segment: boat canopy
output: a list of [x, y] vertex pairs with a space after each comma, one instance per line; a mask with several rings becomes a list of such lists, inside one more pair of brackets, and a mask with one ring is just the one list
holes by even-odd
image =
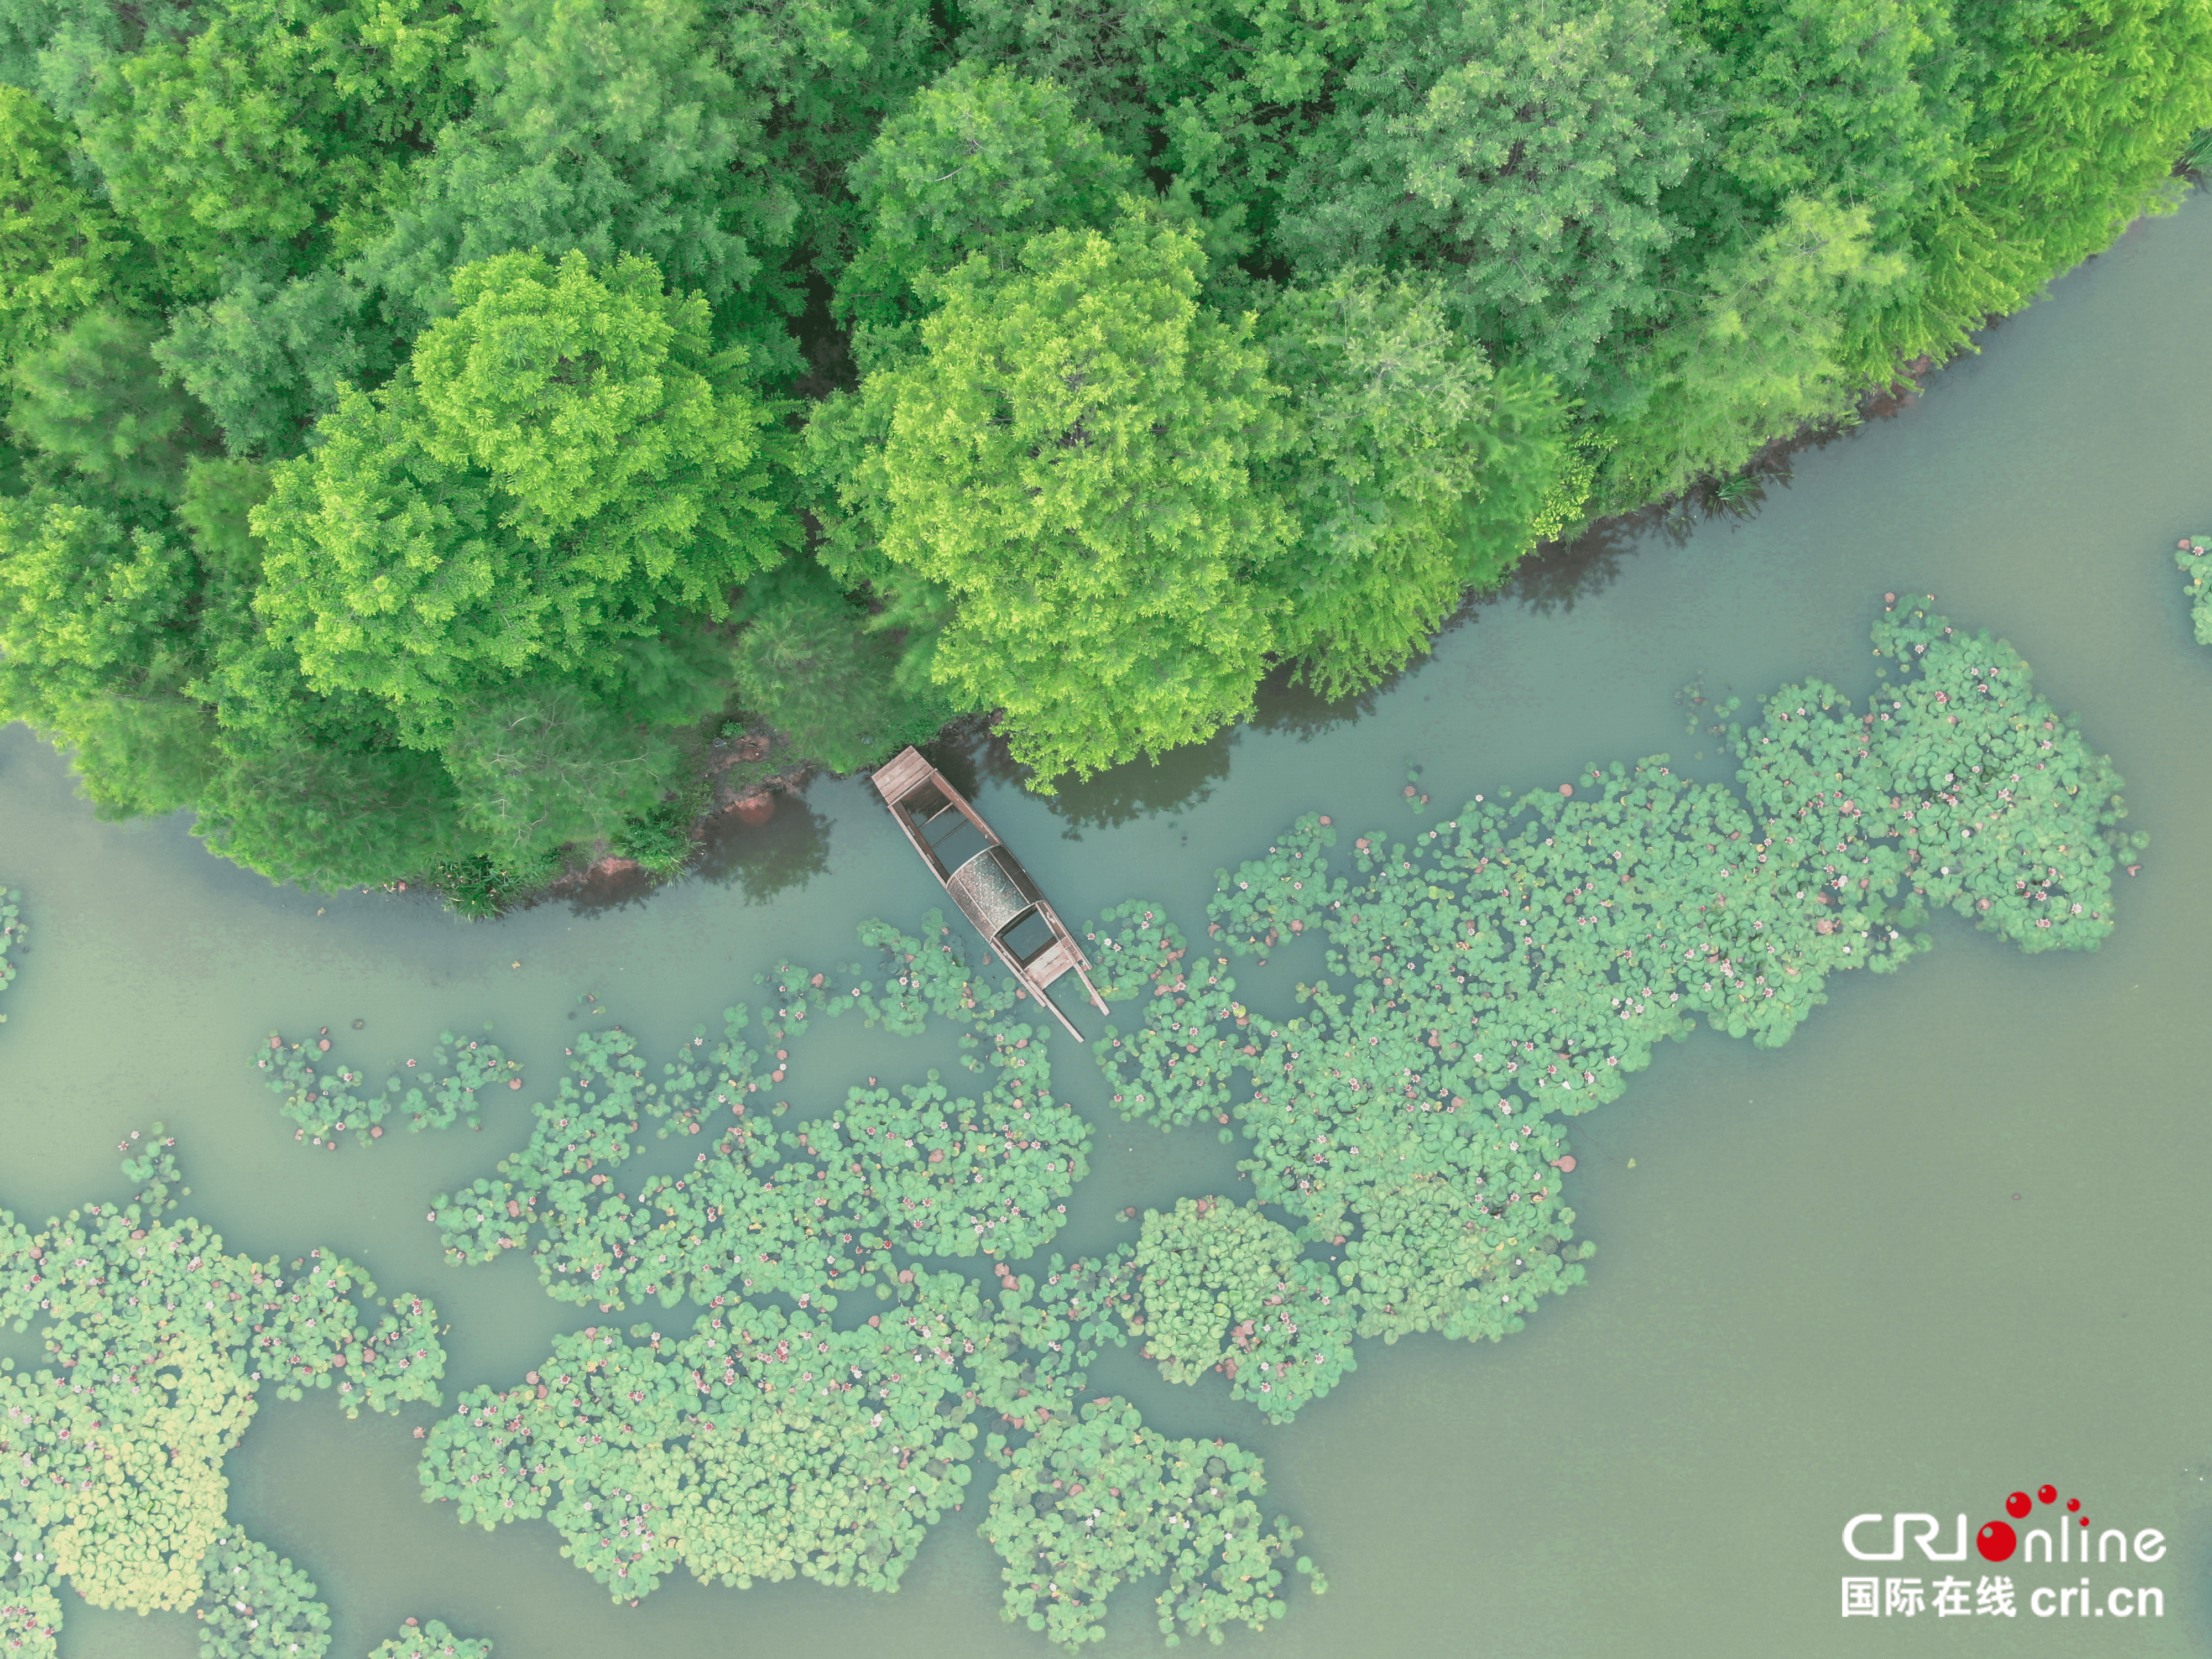
[[1038, 903], [1042, 896], [1022, 868], [1001, 846], [989, 847], [974, 855], [945, 879], [946, 889], [957, 905], [987, 937], [994, 940]]

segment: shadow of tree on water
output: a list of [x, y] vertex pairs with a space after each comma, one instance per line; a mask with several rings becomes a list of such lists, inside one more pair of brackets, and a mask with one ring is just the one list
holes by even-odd
[[766, 798], [774, 803], [774, 815], [763, 823], [744, 823], [734, 809], [719, 813], [704, 828], [702, 852], [690, 871], [698, 878], [716, 885], [734, 886], [753, 904], [764, 903], [781, 893], [803, 885], [829, 870], [830, 819], [814, 811], [799, 792], [773, 791]]
[[1571, 541], [1543, 543], [1525, 557], [1502, 588], [1475, 605], [1516, 603], [1528, 611], [1547, 615], [1572, 611], [1578, 600], [1597, 595], [1615, 580], [1646, 527], [1632, 519], [1602, 521]]
[[[1153, 760], [1139, 758], [1079, 780], [1071, 775], [1055, 780], [1056, 793], [1042, 799], [1054, 816], [1064, 822], [1066, 838], [1079, 839], [1084, 829], [1115, 827], [1143, 817], [1176, 812], [1204, 801], [1229, 771], [1229, 755], [1239, 728], [1230, 726], [1202, 742], [1177, 748]], [[982, 719], [970, 718], [950, 726], [922, 750], [957, 788], [972, 796], [984, 782], [1027, 788], [1032, 772], [1012, 757], [1006, 739]]]
[[[1255, 709], [1247, 724], [1255, 731], [1288, 732], [1305, 741], [1372, 714], [1379, 700], [1421, 665], [1419, 658], [1413, 663], [1389, 673], [1368, 689], [1330, 700], [1297, 676], [1293, 665], [1277, 665], [1255, 690]], [[1463, 617], [1457, 612], [1443, 625], [1445, 632], [1460, 626]], [[1467, 614], [1470, 608], [1462, 605], [1461, 611]]]

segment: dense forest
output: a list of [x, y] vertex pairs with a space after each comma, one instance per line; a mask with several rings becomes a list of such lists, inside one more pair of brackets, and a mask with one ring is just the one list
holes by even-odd
[[989, 715], [1037, 787], [1202, 738], [1247, 713], [1261, 676], [1285, 664], [1328, 696], [1363, 689], [1413, 658], [1468, 592], [1495, 586], [1535, 544], [1594, 519], [1724, 482], [1772, 440], [1836, 419], [1909, 365], [1937, 361], [2173, 194], [2175, 164], [2212, 118], [2212, 0], [0, 0], [0, 719], [21, 718], [68, 751], [103, 816], [192, 811], [210, 848], [274, 878], [316, 885], [428, 880], [482, 909], [603, 851], [678, 869], [713, 789], [795, 756], [849, 771], [963, 715]]

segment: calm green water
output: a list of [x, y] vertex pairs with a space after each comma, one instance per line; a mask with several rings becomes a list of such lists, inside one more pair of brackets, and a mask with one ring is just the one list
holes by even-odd
[[[1872, 682], [1864, 630], [1884, 589], [1933, 592], [1955, 619], [2008, 636], [2128, 778], [2133, 822], [2157, 838], [2100, 955], [2031, 959], [1948, 924], [1935, 952], [1889, 980], [1846, 981], [1787, 1049], [1765, 1054], [1702, 1033], [1574, 1128], [1579, 1231], [1600, 1243], [1591, 1281], [1499, 1346], [1364, 1345], [1357, 1376], [1289, 1430], [1269, 1429], [1214, 1385], [1173, 1389], [1124, 1356], [1097, 1375], [1174, 1433], [1228, 1433], [1267, 1454], [1273, 1497], [1304, 1524], [1334, 1588], [1244, 1650], [1277, 1656], [2201, 1653], [2212, 1641], [2211, 1231], [2202, 1222], [2212, 1149], [2201, 1048], [2212, 886], [2188, 874], [2212, 816], [2212, 653], [2192, 646], [2166, 547], [2210, 522], [2212, 201], [2176, 218], [2139, 227], [1893, 418], [1805, 457], [1753, 520], [1593, 549], [1572, 603], [1494, 605], [1355, 718], [1277, 721], [1050, 808], [987, 777], [979, 800], [1071, 918], [1139, 893], [1198, 921], [1213, 875], [1308, 807], [1395, 828], [1409, 762], [1439, 801], [1566, 779], [1583, 761], [1693, 750], [1672, 694], [1695, 673], [1745, 696], [1810, 673], [1862, 693]], [[387, 1288], [428, 1291], [451, 1321], [449, 1386], [512, 1380], [581, 1314], [544, 1298], [524, 1261], [458, 1271], [441, 1265], [425, 1201], [523, 1139], [520, 1095], [485, 1127], [324, 1155], [297, 1147], [245, 1060], [266, 1030], [367, 1020], [349, 1054], [374, 1064], [427, 1048], [441, 1024], [484, 1020], [549, 1083], [585, 991], [659, 1051], [735, 1000], [779, 953], [842, 960], [866, 916], [917, 917], [931, 898], [889, 818], [859, 784], [823, 783], [768, 830], [727, 846], [723, 877], [600, 909], [551, 904], [493, 927], [465, 927], [406, 897], [302, 898], [209, 859], [179, 826], [94, 823], [55, 759], [19, 728], [0, 734], [0, 878], [25, 888], [35, 935], [0, 1029], [0, 1205], [37, 1214], [120, 1189], [114, 1143], [156, 1115], [179, 1133], [195, 1210], [257, 1255], [327, 1243], [363, 1260]], [[611, 1607], [539, 1524], [481, 1533], [418, 1501], [410, 1418], [349, 1423], [317, 1401], [265, 1405], [230, 1465], [233, 1516], [313, 1571], [337, 1616], [337, 1656], [357, 1655], [412, 1612], [497, 1638], [501, 1656], [1047, 1655], [1042, 1640], [998, 1621], [996, 1566], [965, 1515], [949, 1518], [896, 1596], [793, 1584], [738, 1593], [677, 1581], [636, 1610]], [[1949, 1570], [1851, 1563], [1838, 1538], [1851, 1515], [1917, 1510], [1995, 1520], [2006, 1492], [2049, 1480], [2106, 1525], [2166, 1533], [2164, 1560], [2088, 1577], [2164, 1589], [2163, 1620], [1839, 1618], [1841, 1576]], [[1095, 1172], [1071, 1206], [1074, 1250], [1117, 1240], [1115, 1212], [1224, 1182], [1233, 1154], [1206, 1136], [1133, 1133], [1102, 1115]], [[71, 1607], [63, 1648], [71, 1656], [192, 1654], [190, 1625]], [[852, 1038], [853, 1069], [896, 1076], [928, 1060], [872, 1032]], [[1123, 1594], [1108, 1653], [1154, 1650], [1143, 1589]], [[1062, 1039], [1056, 1083], [1095, 1108], [1097, 1079]], [[2021, 1589], [2081, 1575], [2013, 1564]], [[1255, 998], [1285, 1006], [1285, 973]]]

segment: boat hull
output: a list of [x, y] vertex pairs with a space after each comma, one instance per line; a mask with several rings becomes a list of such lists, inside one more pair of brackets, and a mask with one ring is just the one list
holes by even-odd
[[[915, 749], [908, 747], [877, 770], [871, 780], [893, 817], [933, 874], [1024, 989], [1050, 1012], [1080, 1042], [1083, 1034], [1048, 994], [1048, 987], [1071, 972], [1079, 979], [1091, 1003], [1103, 1014], [1109, 1011], [1090, 975], [1092, 963], [1017, 858], [949, 781]], [[948, 863], [942, 849], [958, 844], [963, 848], [957, 863]], [[969, 852], [964, 846], [980, 835], [982, 845]]]

